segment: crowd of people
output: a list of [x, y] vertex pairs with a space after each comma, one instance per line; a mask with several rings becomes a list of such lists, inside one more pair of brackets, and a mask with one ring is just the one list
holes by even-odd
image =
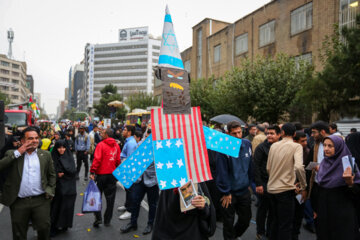
[[[181, 211], [180, 197], [177, 189], [159, 191], [154, 164], [153, 162], [130, 188], [126, 190], [126, 201], [117, 208], [122, 213], [118, 219], [130, 221], [119, 228], [122, 233], [137, 230], [140, 205], [146, 194], [149, 207], [147, 226], [142, 231], [144, 235], [152, 233], [152, 239], [157, 240], [180, 239], [208, 239], [216, 232], [216, 221], [222, 222], [224, 240], [237, 239], [245, 233], [249, 226], [252, 215], [256, 216], [256, 239], [298, 240], [303, 220], [305, 229], [315, 234], [318, 240], [339, 239], [360, 239], [359, 225], [360, 219], [360, 173], [358, 167], [360, 163], [360, 133], [355, 129], [345, 138], [337, 130], [337, 125], [318, 121], [305, 130], [300, 123], [288, 123], [277, 125], [269, 125], [268, 123], [250, 124], [244, 127], [238, 122], [234, 121], [222, 126], [216, 124], [215, 129], [242, 140], [239, 155], [235, 157], [208, 150], [209, 163], [213, 180], [202, 183], [195, 184], [199, 194], [192, 200], [193, 210]], [[56, 126], [52, 125], [33, 127], [9, 132], [6, 137], [6, 144], [0, 152], [0, 202], [10, 208], [13, 239], [26, 239], [29, 222], [37, 232], [38, 239], [48, 239], [73, 227], [74, 208], [77, 194], [76, 183], [82, 175], [85, 181], [94, 180], [99, 190], [104, 197], [103, 203], [104, 213], [95, 211], [93, 226], [98, 228], [102, 225], [109, 226], [113, 217], [117, 188], [117, 180], [111, 173], [133, 153], [136, 149], [151, 133], [151, 126], [144, 124], [140, 126], [122, 125], [105, 128], [99, 123], [86, 124], [77, 122], [71, 123], [67, 122]], [[255, 201], [256, 212], [252, 212], [252, 201]], [[84, 174], [79, 173], [84, 165]]]

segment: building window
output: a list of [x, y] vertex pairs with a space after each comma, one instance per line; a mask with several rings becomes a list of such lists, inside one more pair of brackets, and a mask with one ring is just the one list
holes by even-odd
[[259, 31], [259, 47], [261, 47], [271, 43], [275, 42], [275, 20], [274, 20], [260, 26]]
[[152, 45], [152, 49], [155, 49], [160, 50], [160, 46]]
[[12, 83], [17, 84], [19, 84], [19, 80], [12, 80]]
[[214, 63], [220, 62], [221, 56], [221, 44], [220, 44], [214, 47]]
[[11, 66], [10, 65], [10, 63], [3, 61], [1, 61], [1, 65], [7, 67]]
[[17, 64], [12, 64], [12, 68], [17, 69], [19, 69], [20, 66]]
[[202, 72], [202, 29], [200, 28], [197, 32], [197, 78], [201, 78]]
[[309, 3], [304, 5], [296, 9], [291, 12], [291, 35], [293, 35], [308, 29], [312, 29], [312, 2]]
[[185, 61], [184, 65], [184, 69], [189, 73], [191, 72], [191, 60], [186, 60], [188, 61]]
[[159, 56], [159, 53], [155, 52], [151, 53], [154, 55], [152, 56]]
[[352, 28], [356, 26], [356, 17], [360, 12], [360, 4], [358, 0], [341, 0], [340, 3], [340, 9], [339, 24], [339, 28], [340, 30], [344, 27]]
[[0, 73], [9, 75], [10, 71], [9, 70], [1, 69], [0, 68]]
[[300, 68], [300, 64], [301, 62], [305, 63], [312, 64], [312, 53], [310, 52], [311, 53], [306, 53], [302, 55], [296, 56], [294, 58], [297, 70], [298, 69]]
[[17, 72], [12, 72], [12, 75], [14, 76], [18, 76], [21, 75]]
[[11, 98], [14, 99], [19, 99], [19, 96], [15, 95], [12, 95]]
[[237, 37], [236, 36], [235, 43], [235, 54], [238, 55], [239, 55], [248, 51], [248, 33], [246, 33], [241, 35]]
[[9, 82], [9, 78], [6, 78], [0, 77], [0, 81], [5, 82]]

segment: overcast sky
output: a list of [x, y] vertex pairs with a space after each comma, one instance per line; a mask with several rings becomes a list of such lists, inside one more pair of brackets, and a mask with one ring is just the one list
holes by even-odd
[[42, 103], [48, 113], [55, 113], [60, 100], [64, 99], [64, 90], [68, 85], [68, 73], [71, 66], [80, 62], [84, 55], [84, 48], [86, 43], [110, 43], [117, 42], [118, 34], [118, 29], [145, 26], [149, 26], [149, 32], [155, 36], [161, 36], [166, 3], [168, 5], [171, 13], [178, 42], [181, 52], [192, 45], [192, 27], [207, 17], [232, 23], [242, 17], [271, 1], [269, 0], [177, 0], [139, 0], [135, 1], [105, 0], [26, 0], [0, 0], [0, 53], [7, 54], [8, 46], [6, 31], [10, 28], [14, 29], [15, 35], [13, 46], [13, 54], [16, 60], [26, 61], [28, 68], [27, 74], [33, 75], [35, 84], [35, 92], [41, 92]]

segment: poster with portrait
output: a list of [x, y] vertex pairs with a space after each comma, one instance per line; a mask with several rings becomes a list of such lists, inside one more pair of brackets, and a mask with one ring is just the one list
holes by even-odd
[[191, 179], [190, 181], [189, 181], [180, 187], [179, 186], [178, 190], [181, 200], [181, 211], [188, 211], [195, 208], [193, 207], [191, 203], [193, 198], [197, 196], [197, 190], [194, 185]]

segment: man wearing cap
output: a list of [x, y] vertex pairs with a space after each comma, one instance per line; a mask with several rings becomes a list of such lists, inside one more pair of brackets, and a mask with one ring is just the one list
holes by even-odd
[[85, 126], [80, 126], [78, 135], [76, 136], [75, 143], [75, 147], [77, 162], [77, 177], [75, 178], [79, 179], [79, 173], [81, 168], [82, 162], [84, 162], [85, 168], [84, 180], [87, 181], [88, 179], [89, 166], [88, 159], [88, 152], [90, 148], [90, 139], [88, 135], [85, 131]]

